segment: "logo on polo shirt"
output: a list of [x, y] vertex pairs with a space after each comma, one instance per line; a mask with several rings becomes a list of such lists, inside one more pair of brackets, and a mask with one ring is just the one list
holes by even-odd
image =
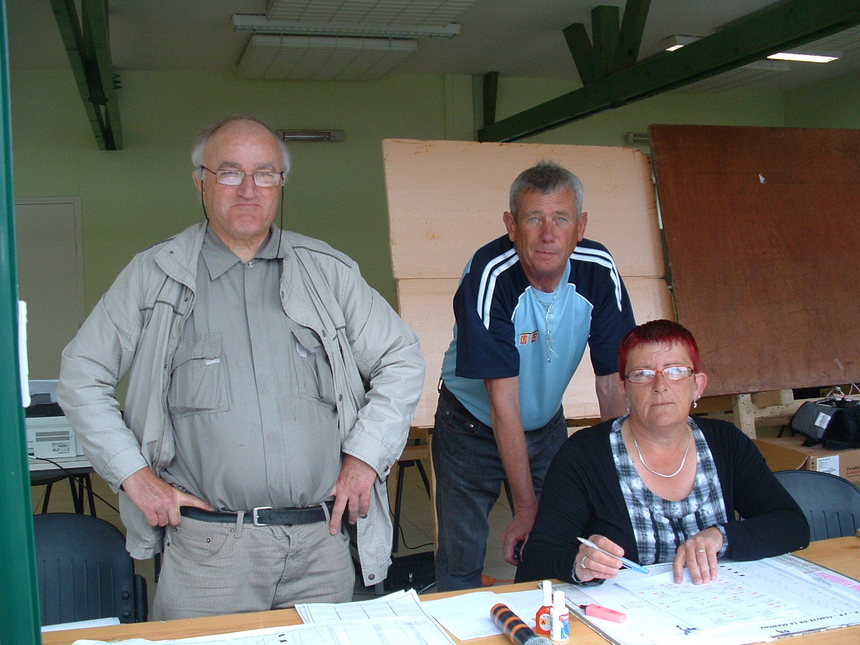
[[537, 342], [538, 338], [538, 332], [539, 331], [535, 330], [530, 332], [524, 332], [520, 333], [519, 338], [519, 345], [525, 345]]

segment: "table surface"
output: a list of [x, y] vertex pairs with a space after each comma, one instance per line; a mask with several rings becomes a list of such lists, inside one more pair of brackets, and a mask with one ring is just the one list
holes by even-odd
[[[28, 460], [29, 461], [28, 468], [31, 473], [46, 471], [54, 473], [62, 473], [63, 471], [57, 465], [61, 466], [65, 470], [72, 471], [93, 472], [92, 465], [85, 456], [78, 455], [73, 457], [63, 457], [53, 458], [49, 461], [31, 456]], [[73, 474], [80, 474], [76, 472]]]
[[[43, 645], [71, 645], [76, 639], [115, 640], [139, 637], [154, 640], [216, 634], [244, 630], [300, 624], [300, 619], [294, 608], [270, 611], [122, 625], [87, 629], [47, 632], [42, 635]], [[797, 555], [855, 578], [860, 578], [860, 537], [845, 537], [814, 542], [805, 550], [796, 552]], [[860, 643], [860, 625], [852, 627], [780, 639], [780, 643], [804, 645], [846, 645]], [[598, 645], [606, 643], [604, 639], [579, 620], [570, 620], [570, 642], [579, 645]], [[471, 645], [511, 645], [506, 637], [499, 635], [466, 641]], [[519, 591], [534, 588], [535, 582], [492, 587], [495, 592]], [[425, 594], [422, 599], [432, 599], [451, 596], [461, 592]]]

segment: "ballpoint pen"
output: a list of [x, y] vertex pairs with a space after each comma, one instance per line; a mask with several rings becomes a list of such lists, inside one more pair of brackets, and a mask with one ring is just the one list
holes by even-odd
[[648, 571], [645, 567], [621, 556], [616, 555], [598, 546], [586, 538], [578, 537], [577, 539], [583, 544], [612, 557], [619, 559], [624, 566], [640, 573], [648, 575]]

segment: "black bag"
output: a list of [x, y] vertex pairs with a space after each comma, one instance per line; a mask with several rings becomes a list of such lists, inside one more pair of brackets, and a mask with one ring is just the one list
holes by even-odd
[[790, 428], [809, 437], [802, 445], [809, 446], [821, 443], [826, 449], [833, 450], [860, 448], [860, 401], [846, 398], [827, 398], [820, 401], [810, 401], [803, 403], [791, 420]]

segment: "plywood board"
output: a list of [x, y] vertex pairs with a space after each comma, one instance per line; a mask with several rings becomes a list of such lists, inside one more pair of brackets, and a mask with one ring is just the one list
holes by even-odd
[[692, 330], [700, 343], [705, 370], [709, 375], [709, 396], [860, 381], [860, 304], [855, 285], [860, 265], [860, 225], [860, 130], [828, 130], [777, 128], [656, 125], [649, 129], [678, 320]]
[[509, 207], [509, 186], [520, 172], [542, 160], [555, 161], [579, 176], [585, 187], [584, 209], [589, 216], [586, 237], [605, 244], [615, 258], [622, 276], [661, 277], [664, 272], [650, 162], [638, 149], [612, 147], [447, 141], [385, 140], [383, 144], [394, 278], [399, 279], [434, 278], [459, 278], [468, 259], [477, 248], [505, 232], [501, 216]]
[[[417, 330], [428, 365], [424, 389], [413, 422], [417, 426], [432, 426], [443, 355], [451, 341], [454, 321], [451, 301], [466, 262], [479, 247], [505, 232], [501, 216], [508, 208], [510, 184], [521, 171], [542, 160], [556, 161], [579, 176], [585, 185], [585, 210], [589, 215], [586, 236], [604, 243], [611, 251], [628, 288], [637, 321], [674, 316], [669, 290], [662, 278], [664, 270], [650, 162], [638, 149], [563, 145], [400, 140], [385, 140], [383, 144], [394, 276], [398, 281], [399, 313]], [[574, 418], [596, 417], [599, 413], [590, 358], [587, 352], [562, 401], [567, 415]]]

